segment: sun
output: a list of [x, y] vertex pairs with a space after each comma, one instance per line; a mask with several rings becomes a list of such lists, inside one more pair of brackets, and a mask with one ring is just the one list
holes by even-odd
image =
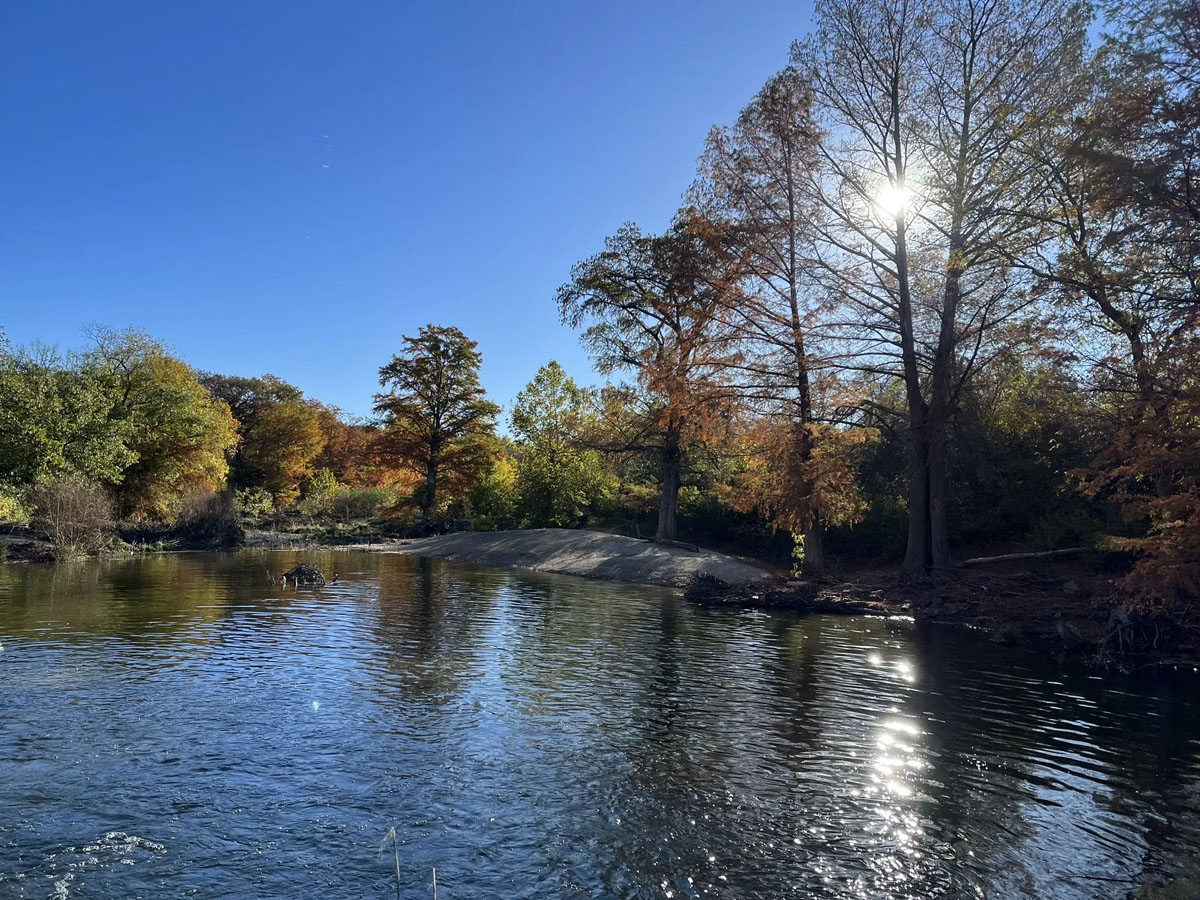
[[910, 200], [910, 193], [906, 186], [890, 182], [879, 189], [873, 202], [880, 213], [890, 219], [894, 219], [900, 216], [906, 209]]

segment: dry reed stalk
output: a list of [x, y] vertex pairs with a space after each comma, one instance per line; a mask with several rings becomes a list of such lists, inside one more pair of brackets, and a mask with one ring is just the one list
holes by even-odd
[[[391, 839], [393, 847], [393, 852], [396, 881], [396, 896], [397, 900], [401, 900], [401, 881], [396, 831], [393, 825], [381, 840], [379, 853], [382, 855], [387, 841]], [[436, 897], [436, 888], [435, 890], [435, 899]]]

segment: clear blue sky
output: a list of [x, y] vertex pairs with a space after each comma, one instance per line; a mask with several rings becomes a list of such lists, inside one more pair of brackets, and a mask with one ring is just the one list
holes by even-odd
[[507, 405], [540, 364], [557, 357], [579, 380], [594, 380], [575, 335], [559, 323], [551, 297], [570, 269], [627, 219], [656, 230], [666, 224], [690, 181], [709, 126], [730, 121], [769, 75], [786, 63], [789, 43], [810, 28], [810, 4], [789, 0], [732, 3], [727, 0], [494, 0], [467, 2], [252, 0], [245, 2], [37, 2], [0, 5], [0, 324], [16, 344], [38, 340], [76, 348], [86, 323], [146, 328], [198, 368], [234, 374], [276, 373], [321, 400], [366, 414], [381, 365], [398, 349], [400, 337], [427, 322], [457, 325], [481, 344], [484, 382], [495, 400]]

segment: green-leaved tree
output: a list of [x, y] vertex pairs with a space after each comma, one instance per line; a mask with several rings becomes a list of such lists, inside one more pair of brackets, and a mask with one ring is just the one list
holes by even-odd
[[448, 485], [454, 493], [468, 490], [486, 463], [490, 452], [484, 439], [493, 434], [499, 406], [487, 400], [478, 376], [482, 358], [476, 342], [467, 338], [458, 328], [430, 324], [420, 328], [417, 337], [404, 336], [402, 351], [380, 370], [380, 382], [389, 392], [375, 395], [375, 409], [385, 421], [385, 432], [379, 443], [380, 452], [392, 463], [409, 469], [424, 479], [419, 505], [429, 515], [438, 509], [439, 491]]
[[511, 415], [512, 430], [521, 451], [517, 487], [522, 514], [530, 524], [561, 526], [577, 524], [604, 496], [606, 483], [603, 461], [598, 452], [580, 446], [579, 436], [594, 418], [588, 393], [571, 379], [559, 363], [553, 361], [539, 369], [535, 377], [518, 396]]

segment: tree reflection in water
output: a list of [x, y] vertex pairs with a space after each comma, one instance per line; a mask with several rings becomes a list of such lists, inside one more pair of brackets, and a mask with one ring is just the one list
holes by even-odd
[[[1024, 897], [1123, 898], [1148, 876], [1166, 875], [1199, 844], [1200, 722], [1195, 678], [1099, 673], [1035, 648], [1005, 648], [962, 632], [922, 631], [907, 623], [691, 608], [671, 592], [392, 556], [307, 552], [157, 556], [61, 566], [0, 566], [0, 809], [0, 896], [44, 897], [65, 877], [81, 896], [151, 896], [166, 878], [181, 893], [302, 898], [322, 883], [336, 896], [385, 896], [394, 891], [389, 868], [375, 858], [380, 836], [395, 825], [404, 887], [422, 886], [434, 865], [446, 897]], [[298, 558], [343, 577], [320, 589], [281, 589], [266, 578]]]

